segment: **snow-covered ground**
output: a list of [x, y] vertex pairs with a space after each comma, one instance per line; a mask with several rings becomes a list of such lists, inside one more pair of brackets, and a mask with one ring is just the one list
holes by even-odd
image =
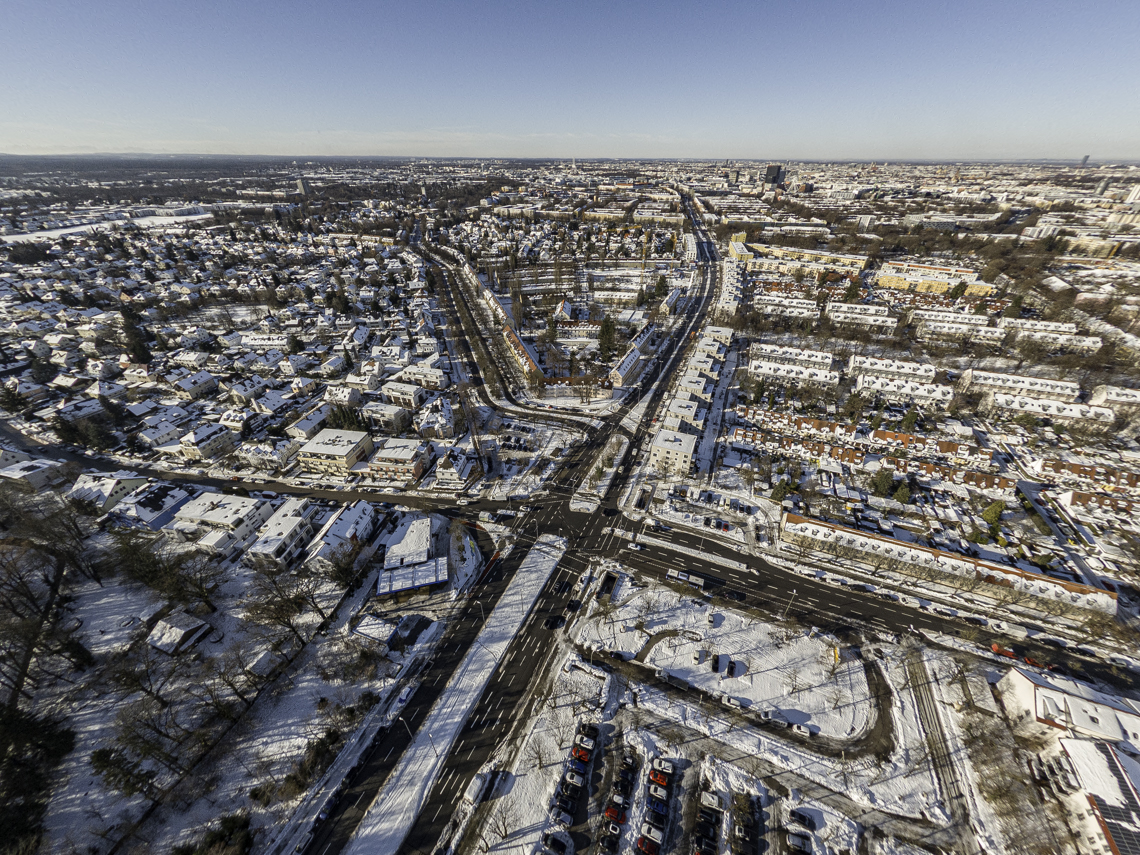
[[[241, 562], [225, 562], [221, 582], [211, 595], [219, 610], [204, 616], [210, 628], [195, 648], [171, 659], [139, 643], [151, 618], [166, 604], [154, 591], [121, 578], [105, 579], [103, 586], [83, 579], [70, 589], [69, 617], [83, 642], [103, 666], [122, 656], [132, 666], [141, 658], [164, 683], [158, 690], [187, 728], [215, 718], [208, 735], [221, 740], [136, 834], [160, 852], [194, 839], [205, 826], [227, 812], [249, 811], [254, 830], [277, 825], [294, 810], [303, 794], [277, 793], [277, 785], [290, 773], [312, 743], [333, 726], [345, 734], [359, 723], [365, 709], [358, 704], [367, 692], [382, 706], [411, 661], [431, 645], [456, 603], [450, 591], [408, 601], [399, 613], [385, 612], [378, 636], [365, 637], [354, 632], [355, 622], [375, 587], [374, 575], [343, 603], [324, 635], [315, 633], [321, 617], [311, 609], [297, 617], [296, 629], [312, 642], [299, 651], [295, 640], [285, 639], [284, 653], [297, 658], [290, 664], [272, 650], [274, 641], [246, 619], [244, 609], [254, 572]], [[45, 839], [51, 851], [85, 850], [101, 837], [112, 841], [140, 817], [146, 804], [142, 796], [126, 797], [106, 786], [90, 765], [94, 749], [114, 746], [119, 720], [144, 696], [107, 680], [107, 668], [89, 669], [76, 684], [61, 684], [53, 694], [43, 693], [44, 711], [63, 714], [76, 733], [77, 748], [64, 759], [45, 817]], [[378, 647], [405, 614], [422, 614], [426, 628], [410, 648], [385, 654]], [[459, 584], [471, 581], [481, 565], [481, 556], [465, 528], [451, 544]], [[339, 588], [324, 581], [314, 595], [327, 615], [343, 596]], [[217, 681], [221, 667], [246, 676], [237, 678], [249, 707]], [[205, 692], [221, 693], [237, 722], [215, 714]], [[274, 793], [266, 806], [251, 799], [250, 791], [261, 784]], [[267, 675], [282, 666], [282, 676], [268, 683], [249, 674]], [[177, 779], [159, 768], [158, 784], [169, 787]], [[350, 663], [375, 662], [364, 673]]]
[[[596, 614], [579, 628], [578, 641], [586, 648], [621, 651], [628, 660], [638, 656], [642, 661], [713, 695], [726, 694], [752, 710], [780, 710], [788, 722], [804, 724], [823, 736], [850, 740], [864, 732], [875, 716], [862, 664], [844, 650], [837, 640], [819, 633], [776, 626], [736, 611], [711, 606], [703, 600], [683, 596], [671, 589], [657, 586], [633, 591], [609, 614]], [[736, 662], [736, 677], [727, 677], [727, 660]], [[713, 656], [721, 656], [721, 671], [713, 672]]]
[[368, 810], [346, 850], [351, 855], [395, 855], [416, 820], [422, 805], [434, 785], [447, 754], [502, 658], [510, 642], [529, 614], [538, 595], [564, 553], [567, 545], [563, 539], [543, 534], [529, 552], [465, 657]]
[[457, 597], [471, 585], [478, 577], [483, 565], [482, 556], [473, 538], [465, 526], [458, 526], [449, 541], [449, 565], [451, 573], [451, 588], [453, 597]]

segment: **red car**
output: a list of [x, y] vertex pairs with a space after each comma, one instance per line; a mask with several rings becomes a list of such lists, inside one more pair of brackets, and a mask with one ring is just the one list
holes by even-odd
[[660, 851], [659, 845], [655, 842], [643, 836], [637, 839], [636, 848], [645, 855], [659, 855]]
[[620, 806], [611, 804], [606, 809], [604, 813], [606, 818], [620, 824], [625, 824], [627, 820], [627, 814]]
[[590, 752], [578, 746], [574, 746], [572, 753], [573, 758], [581, 761], [587, 763], [590, 761], [591, 757]]
[[998, 643], [993, 643], [991, 646], [991, 650], [996, 654], [1000, 655], [1007, 658], [1015, 659], [1018, 657], [1014, 651], [1001, 647]]
[[1024, 660], [1028, 665], [1039, 668], [1045, 668], [1046, 666], [1031, 657], [1025, 656]]
[[654, 769], [649, 772], [649, 777], [650, 781], [663, 787], [667, 787], [669, 784], [669, 777], [662, 771]]

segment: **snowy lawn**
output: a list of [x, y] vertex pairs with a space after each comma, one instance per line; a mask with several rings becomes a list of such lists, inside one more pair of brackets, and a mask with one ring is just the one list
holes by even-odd
[[[661, 669], [710, 694], [727, 694], [753, 710], [779, 709], [789, 722], [804, 724], [823, 735], [845, 740], [859, 737], [875, 718], [862, 663], [846, 654], [834, 637], [765, 623], [747, 615], [681, 595], [669, 588], [654, 586], [632, 592], [615, 607], [600, 610], [579, 628], [578, 641], [585, 648], [622, 651], [629, 660], [637, 656], [649, 666]], [[735, 677], [727, 677], [727, 660], [737, 663]], [[713, 671], [714, 656], [721, 656], [720, 672]]]

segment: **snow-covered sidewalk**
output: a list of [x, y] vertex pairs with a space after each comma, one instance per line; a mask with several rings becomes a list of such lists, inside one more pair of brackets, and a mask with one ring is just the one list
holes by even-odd
[[565, 539], [543, 534], [530, 551], [443, 693], [421, 725], [414, 740], [369, 808], [347, 849], [348, 855], [394, 855], [410, 831], [441, 770], [443, 762], [515, 635], [529, 614], [540, 592], [566, 550]]

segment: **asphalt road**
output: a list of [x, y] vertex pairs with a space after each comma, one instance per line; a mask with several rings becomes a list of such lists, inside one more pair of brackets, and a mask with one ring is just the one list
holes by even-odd
[[534, 540], [523, 538], [506, 560], [498, 563], [476, 587], [460, 612], [449, 620], [448, 628], [437, 646], [434, 660], [421, 673], [421, 684], [400, 716], [387, 731], [382, 731], [360, 767], [350, 776], [348, 786], [329, 818], [319, 826], [306, 852], [313, 853], [336, 853], [342, 850], [360, 822], [376, 794], [399, 759], [410, 738], [436, 701], [482, 627], [486, 615], [492, 611]]

